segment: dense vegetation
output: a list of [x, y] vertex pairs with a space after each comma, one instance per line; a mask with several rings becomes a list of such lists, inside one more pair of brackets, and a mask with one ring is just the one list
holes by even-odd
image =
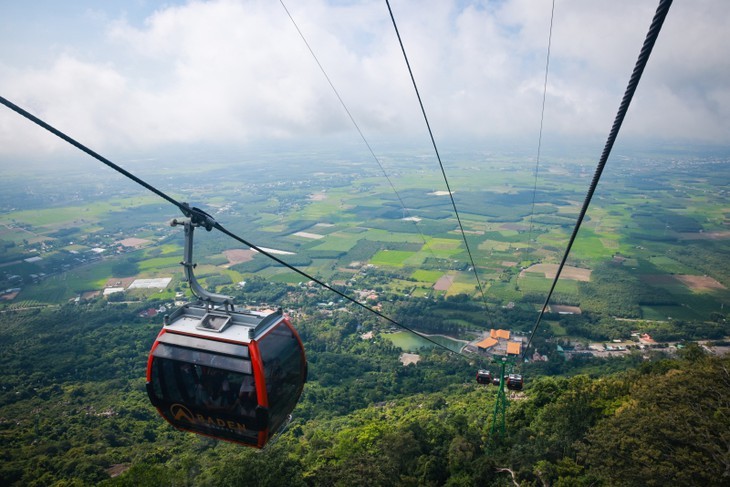
[[[199, 232], [196, 243], [197, 274], [206, 287], [231, 295], [243, 306], [281, 307], [291, 312], [308, 352], [310, 377], [290, 427], [262, 452], [175, 431], [160, 418], [145, 396], [145, 359], [162, 320], [141, 315], [188, 293], [177, 277], [166, 290], [129, 290], [101, 298], [86, 295], [122, 278], [180, 276], [181, 232], [162, 224], [176, 213], [149, 195], [132, 194], [112, 181], [89, 185], [88, 176], [58, 180], [58, 185], [74, 185], [75, 206], [62, 205], [56, 184], [39, 184], [37, 194], [27, 195], [26, 186], [2, 182], [0, 226], [0, 288], [7, 300], [0, 303], [0, 485], [512, 485], [539, 486], [730, 485], [728, 359], [706, 356], [701, 347], [689, 343], [674, 359], [655, 350], [639, 350], [638, 334], [649, 333], [656, 341], [727, 340], [730, 274], [727, 232], [727, 181], [717, 173], [713, 160], [679, 160], [668, 174], [664, 160], [626, 161], [593, 205], [568, 262], [591, 278], [563, 278], [551, 303], [580, 307], [580, 314], [548, 313], [532, 345], [550, 360], [521, 365], [527, 388], [510, 399], [505, 435], [491, 435], [496, 389], [472, 383], [477, 364], [441, 351], [421, 351], [421, 362], [403, 367], [384, 322], [307, 283], [301, 277], [259, 254], [229, 263], [228, 251], [241, 249], [220, 234]], [[555, 161], [544, 177], [547, 190], [534, 193], [531, 172], [512, 159], [478, 163], [486, 178], [472, 178], [472, 161], [465, 161], [456, 197], [487, 297], [480, 296], [448, 199], [434, 193], [441, 180], [404, 162], [398, 183], [408, 187], [400, 193], [420, 227], [409, 220], [378, 171], [327, 161], [327, 172], [313, 176], [315, 163], [298, 154], [281, 164], [247, 165], [193, 179], [165, 178], [170, 189], [214, 205], [216, 218], [253, 243], [289, 252], [284, 259], [416, 330], [471, 339], [492, 327], [528, 332], [544, 299], [551, 279], [532, 265], [557, 263], [577, 214], [573, 203], [583, 196], [583, 183], [564, 176], [577, 173], [576, 163]], [[600, 359], [579, 353], [567, 361], [555, 345], [577, 352], [591, 341], [621, 340], [629, 349], [620, 358]], [[120, 243], [131, 236], [144, 240], [140, 248]]]
[[508, 408], [506, 435], [490, 435], [496, 387], [478, 387], [472, 380], [474, 365], [445, 353], [427, 353], [419, 364], [403, 367], [398, 360], [399, 351], [385, 341], [363, 341], [357, 328], [374, 326], [366, 317], [348, 313], [298, 319], [310, 362], [310, 379], [291, 426], [263, 453], [176, 431], [160, 419], [144, 393], [144, 359], [159, 325], [137, 315], [140, 309], [100, 302], [87, 306], [66, 305], [54, 310], [5, 312], [0, 317], [4, 339], [0, 347], [0, 365], [4, 369], [0, 399], [0, 434], [2, 438], [0, 479], [4, 485], [386, 485], [512, 485], [509, 469], [521, 485], [725, 485], [729, 482], [730, 360], [708, 357], [698, 346], [687, 347], [680, 359], [656, 358], [647, 362], [636, 356], [609, 362], [592, 359], [567, 363], [556, 371], [569, 375], [546, 376], [551, 367], [532, 364], [525, 392], [513, 396]]

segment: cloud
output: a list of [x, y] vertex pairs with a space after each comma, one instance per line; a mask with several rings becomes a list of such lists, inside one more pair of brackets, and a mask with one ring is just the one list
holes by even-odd
[[[97, 15], [105, 34], [80, 42], [77, 36], [65, 36], [62, 25], [56, 25], [56, 55], [52, 61], [20, 64], [13, 57], [0, 58], [0, 93], [99, 151], [122, 149], [151, 150], [158, 146], [195, 143], [227, 144], [351, 133], [357, 138], [346, 114], [281, 6], [274, 1], [206, 1], [194, 1], [147, 12], [143, 21]], [[461, 2], [440, 0], [391, 2], [436, 138], [537, 137], [551, 3], [523, 0]], [[640, 137], [680, 137], [689, 140], [724, 142], [730, 126], [730, 65], [721, 47], [730, 44], [730, 16], [722, 0], [704, 0], [673, 6], [626, 122], [626, 135]], [[545, 132], [563, 136], [606, 135], [656, 6], [656, 1], [587, 2], [579, 0], [557, 0], [545, 114]], [[379, 1], [331, 2], [310, 0], [291, 3], [288, 7], [350, 111], [367, 136], [393, 138], [425, 135], [425, 127], [385, 5]], [[4, 109], [0, 111], [0, 156], [19, 155], [30, 150], [55, 154], [63, 146]]]

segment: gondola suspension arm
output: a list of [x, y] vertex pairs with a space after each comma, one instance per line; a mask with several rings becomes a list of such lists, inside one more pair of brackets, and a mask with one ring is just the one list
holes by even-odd
[[[193, 294], [202, 301], [209, 305], [223, 305], [232, 312], [234, 308], [233, 298], [226, 295], [209, 292], [201, 286], [194, 274], [194, 269], [197, 265], [193, 263], [193, 251], [194, 231], [196, 227], [202, 227], [209, 231], [213, 228], [215, 221], [212, 217], [203, 211], [197, 208], [192, 208], [190, 211], [191, 218], [182, 220], [173, 219], [170, 223], [171, 227], [183, 225], [185, 237], [184, 250], [184, 258], [181, 264], [184, 267], [185, 279], [188, 283]], [[182, 205], [189, 208], [186, 202]]]

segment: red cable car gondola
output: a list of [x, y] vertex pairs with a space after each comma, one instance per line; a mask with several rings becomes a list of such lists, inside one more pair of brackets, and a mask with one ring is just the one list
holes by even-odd
[[509, 390], [522, 390], [524, 382], [523, 376], [519, 374], [509, 374], [506, 378], [506, 385]]
[[165, 318], [165, 324], [152, 346], [147, 365], [147, 393], [152, 403], [169, 423], [179, 429], [260, 448], [286, 423], [302, 392], [307, 373], [307, 364], [302, 343], [295, 329], [281, 311], [266, 315], [249, 311], [235, 310], [230, 297], [207, 292], [198, 284], [192, 271], [192, 237], [195, 224], [185, 221], [185, 271], [192, 290], [204, 302], [181, 307]]
[[490, 372], [490, 371], [482, 369], [481, 369], [477, 371], [476, 380], [476, 382], [480, 384], [489, 385], [492, 383], [492, 376]]

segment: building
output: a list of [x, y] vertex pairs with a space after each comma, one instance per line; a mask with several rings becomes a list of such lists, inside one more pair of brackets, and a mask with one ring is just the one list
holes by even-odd
[[467, 347], [470, 351], [485, 355], [518, 356], [521, 354], [522, 338], [514, 338], [509, 330], [497, 329], [491, 329], [488, 337], [471, 344]]

